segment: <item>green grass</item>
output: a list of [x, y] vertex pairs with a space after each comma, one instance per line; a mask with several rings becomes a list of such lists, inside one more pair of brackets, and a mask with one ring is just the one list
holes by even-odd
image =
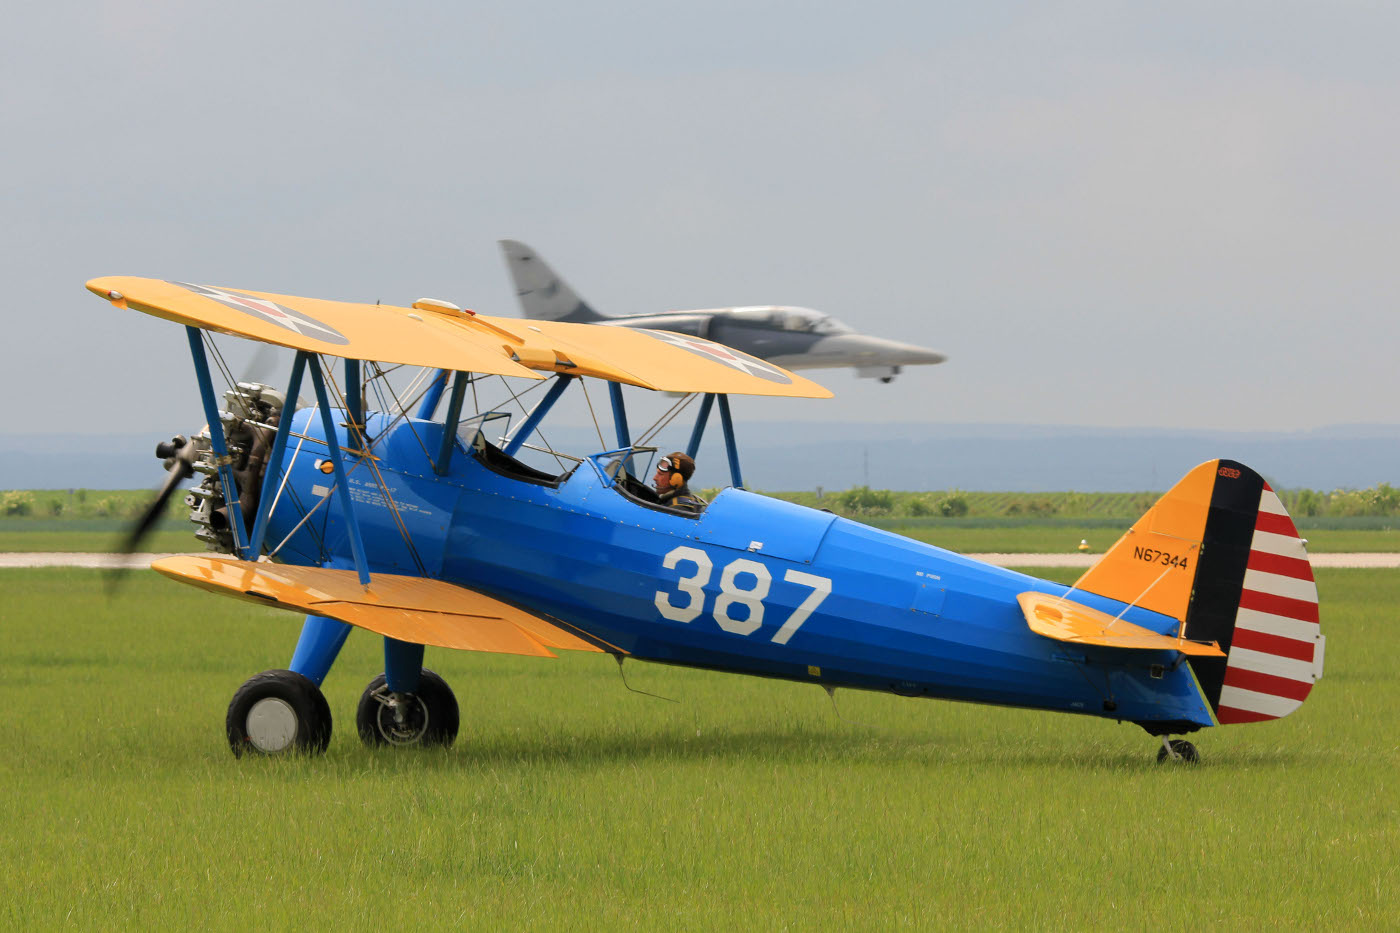
[[[1157, 500], [1158, 493], [996, 493], [956, 491], [933, 493], [875, 491], [891, 498], [891, 508], [852, 512], [849, 517], [960, 553], [1008, 552], [1063, 553], [1075, 550], [1081, 539], [1089, 542], [1092, 551], [1102, 552]], [[109, 552], [121, 549], [127, 531], [152, 498], [150, 491], [79, 491], [71, 495], [63, 491], [14, 491], [0, 495], [21, 497], [31, 511], [27, 515], [0, 514], [0, 552], [52, 551], [75, 552]], [[1329, 515], [1295, 518], [1312, 552], [1400, 552], [1400, 517], [1393, 515]], [[204, 546], [193, 538], [193, 528], [187, 520], [188, 510], [176, 495], [167, 509], [168, 516], [141, 547], [150, 552], [201, 551]], [[966, 517], [911, 516], [912, 503], [937, 503], [951, 495], [964, 499], [970, 510]], [[813, 507], [841, 509], [846, 493], [831, 493], [819, 500], [812, 492], [778, 492], [771, 495]]]
[[[0, 552], [113, 552], [122, 549], [127, 533], [126, 529], [107, 531], [27, 530], [16, 530], [11, 527], [0, 527]], [[143, 552], [161, 553], [202, 551], [205, 545], [193, 537], [193, 526], [187, 524], [182, 530], [156, 530], [140, 544]]]
[[[1015, 553], [1065, 553], [1074, 551], [1081, 540], [1087, 540], [1095, 553], [1103, 552], [1129, 527], [1131, 520], [936, 519], [867, 519], [867, 523], [960, 553], [1010, 552]], [[129, 524], [123, 519], [81, 521], [49, 520], [0, 521], [0, 552], [109, 552], [121, 549]], [[1310, 552], [1400, 552], [1400, 528], [1316, 528], [1303, 530]], [[193, 537], [193, 526], [187, 522], [165, 521], [142, 544], [143, 551], [160, 553], [202, 551], [204, 545]]]
[[[1081, 539], [1087, 541], [1093, 553], [1101, 553], [1115, 542], [1133, 522], [1091, 522], [1014, 520], [942, 519], [934, 520], [884, 519], [868, 520], [870, 524], [959, 553], [1064, 553], [1076, 550]], [[1361, 552], [1384, 553], [1400, 552], [1400, 529], [1306, 529], [1299, 532], [1308, 540], [1308, 550], [1313, 553], [1342, 553]]]
[[328, 755], [317, 759], [233, 760], [221, 734], [227, 699], [249, 674], [286, 664], [298, 625], [295, 617], [199, 593], [141, 572], [109, 603], [97, 571], [0, 571], [0, 694], [9, 713], [0, 724], [0, 928], [13, 929], [555, 929], [1200, 929], [1393, 929], [1400, 925], [1400, 752], [1397, 747], [1400, 576], [1391, 571], [1320, 571], [1320, 579], [1329, 672], [1302, 710], [1279, 722], [1206, 731], [1195, 738], [1205, 760], [1198, 768], [1156, 766], [1154, 741], [1135, 727], [1094, 719], [841, 691], [839, 720], [816, 687], [643, 664], [627, 665], [632, 686], [681, 699], [675, 705], [624, 691], [610, 658], [569, 653], [554, 662], [430, 650], [429, 661], [458, 691], [464, 730], [452, 750], [398, 754], [364, 750], [353, 733], [353, 708], [364, 683], [381, 668], [377, 639], [355, 632], [325, 687], [337, 725]]

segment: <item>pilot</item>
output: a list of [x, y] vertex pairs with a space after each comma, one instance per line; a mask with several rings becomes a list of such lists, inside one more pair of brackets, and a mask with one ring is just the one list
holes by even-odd
[[658, 461], [653, 483], [661, 502], [672, 507], [698, 512], [702, 511], [706, 505], [705, 500], [691, 492], [687, 484], [695, 469], [695, 462], [690, 456], [682, 452], [672, 452]]

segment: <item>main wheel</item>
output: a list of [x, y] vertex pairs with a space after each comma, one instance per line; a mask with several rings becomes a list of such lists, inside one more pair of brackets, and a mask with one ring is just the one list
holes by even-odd
[[459, 729], [459, 708], [452, 690], [440, 676], [429, 670], [423, 669], [416, 693], [395, 695], [389, 691], [384, 674], [380, 674], [369, 683], [361, 697], [356, 714], [357, 727], [362, 741], [369, 746], [447, 746], [453, 742]]
[[[1175, 759], [1190, 764], [1198, 763], [1199, 757], [1197, 750], [1191, 742], [1182, 739], [1170, 740], [1171, 751], [1179, 758]], [[1168, 760], [1170, 756], [1167, 747], [1164, 746], [1158, 750], [1157, 761], [1161, 763]]]
[[232, 751], [240, 757], [245, 753], [275, 755], [296, 751], [308, 754], [322, 754], [328, 746], [332, 730], [332, 719], [329, 707], [319, 688], [303, 675], [287, 670], [270, 670], [257, 675], [245, 682], [234, 695], [227, 712], [226, 731]]

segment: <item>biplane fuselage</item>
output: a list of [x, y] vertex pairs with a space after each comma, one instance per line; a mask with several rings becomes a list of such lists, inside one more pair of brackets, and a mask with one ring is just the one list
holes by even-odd
[[[181, 479], [206, 474], [188, 498], [201, 539], [222, 556], [175, 556], [152, 564], [165, 575], [228, 596], [307, 613], [289, 668], [257, 674], [236, 691], [225, 723], [233, 752], [325, 751], [332, 721], [321, 687], [352, 625], [384, 636], [385, 671], [363, 693], [355, 722], [370, 745], [448, 744], [456, 735], [460, 714], [451, 689], [422, 663], [427, 646], [550, 657], [559, 648], [844, 687], [1087, 714], [1136, 723], [1164, 741], [1160, 756], [1194, 758], [1194, 747], [1166, 737], [1213, 724], [1276, 720], [1300, 706], [1321, 673], [1323, 656], [1315, 585], [1303, 542], [1279, 498], [1258, 473], [1232, 460], [1207, 461], [1181, 479], [1071, 587], [1012, 572], [878, 529], [743, 490], [728, 395], [827, 397], [823, 387], [764, 361], [693, 335], [557, 321], [516, 322], [487, 318], [426, 298], [407, 308], [350, 304], [149, 279], [114, 278], [89, 281], [87, 288], [120, 308], [132, 307], [185, 325], [207, 425], [203, 433], [158, 446], [168, 479], [131, 540], [148, 530]], [[719, 408], [731, 484], [700, 512], [676, 509], [630, 473], [656, 449], [631, 442], [622, 385], [702, 399], [686, 450], [694, 455], [713, 407]], [[562, 394], [583, 377], [608, 384], [617, 448], [579, 457], [556, 451], [557, 475], [515, 459]], [[211, 384], [210, 332], [239, 335], [297, 350], [285, 390], [237, 382], [220, 398]], [[502, 412], [463, 413], [467, 390], [489, 375], [542, 381], [554, 380], [510, 438], [493, 445], [484, 430]], [[394, 397], [374, 359], [437, 371], [410, 405]], [[314, 390], [315, 405], [295, 407], [304, 374]], [[718, 484], [719, 464], [701, 464], [700, 485]], [[366, 411], [370, 387], [391, 411]], [[344, 362], [340, 390], [327, 354]]]
[[[459, 446], [447, 477], [432, 473], [422, 449], [437, 450], [444, 426], [433, 421], [401, 422], [374, 446], [396, 510], [351, 458], [349, 479], [371, 571], [398, 574], [420, 573], [396, 522], [405, 521], [426, 573], [566, 622], [634, 658], [920, 696], [1097, 714], [1119, 719], [1211, 723], [1210, 714], [1186, 665], [1175, 665], [1174, 651], [1124, 653], [1069, 646], [1029, 631], [1016, 595], [1029, 590], [1061, 595], [1068, 587], [987, 564], [824, 512], [738, 489], [724, 489], [697, 518], [645, 504], [620, 492], [599, 458], [591, 456], [553, 482], [489, 465]], [[352, 566], [343, 521], [333, 500], [319, 528], [307, 522], [281, 552], [289, 560], [315, 561], [325, 548], [341, 555], [339, 566]], [[290, 478], [304, 504], [330, 492], [314, 458], [302, 455]], [[1162, 633], [1174, 630], [1176, 620], [1135, 607], [1123, 618]], [[1128, 608], [1121, 603], [1082, 593], [1076, 598], [1116, 616]], [[309, 412], [301, 412], [292, 431], [323, 439]], [[269, 540], [280, 541], [293, 527], [291, 517], [269, 528]], [[794, 629], [781, 630], [805, 604], [813, 607]], [[369, 418], [368, 436], [391, 420], [378, 414]]]

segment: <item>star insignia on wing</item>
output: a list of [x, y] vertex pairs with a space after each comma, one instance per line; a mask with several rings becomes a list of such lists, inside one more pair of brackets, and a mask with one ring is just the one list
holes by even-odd
[[697, 355], [713, 360], [750, 375], [777, 383], [790, 384], [792, 380], [780, 369], [764, 361], [708, 340], [671, 332], [637, 328], [642, 331], [662, 341]]
[[298, 312], [270, 300], [224, 289], [180, 282], [170, 282], [173, 284], [215, 301], [234, 310], [260, 317], [283, 328], [311, 338], [338, 345], [345, 345], [350, 341], [337, 330], [303, 313]]

